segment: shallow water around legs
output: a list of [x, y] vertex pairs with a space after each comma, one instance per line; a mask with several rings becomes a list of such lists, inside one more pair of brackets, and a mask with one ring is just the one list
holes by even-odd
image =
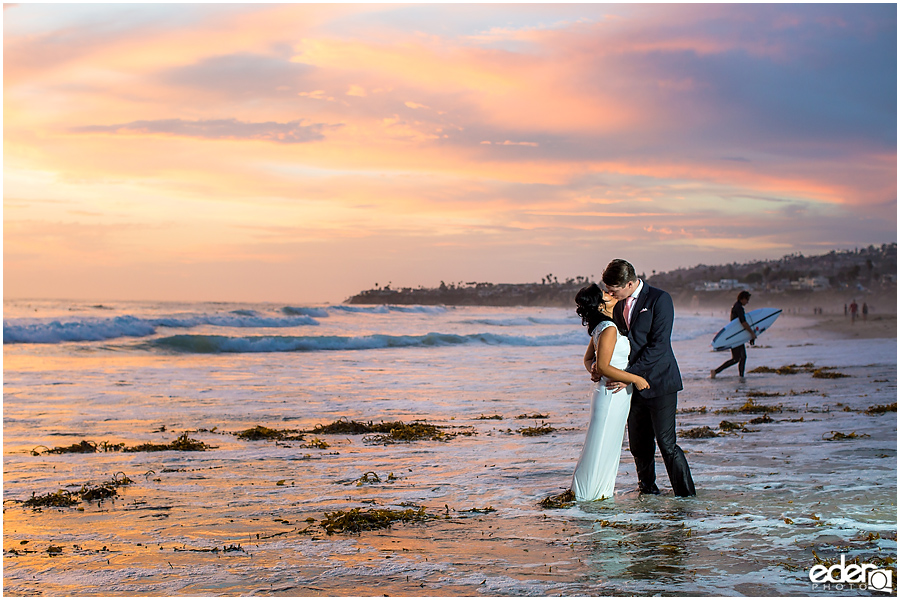
[[[705, 335], [674, 343], [686, 384], [679, 398], [678, 430], [699, 492], [695, 499], [672, 496], [661, 460], [656, 463], [661, 496], [638, 496], [626, 436], [614, 499], [542, 510], [539, 501], [568, 487], [587, 426], [590, 383], [581, 366], [581, 346], [479, 343], [338, 351], [193, 354], [149, 352], [113, 343], [6, 348], [4, 382], [4, 593], [10, 595], [291, 595], [295, 596], [452, 595], [835, 595], [812, 586], [807, 574], [818, 558], [839, 562], [841, 554], [866, 562], [896, 558], [897, 502], [896, 412], [866, 414], [868, 408], [896, 403], [896, 340], [826, 341], [771, 333], [760, 348], [749, 348], [749, 367], [813, 363], [848, 377], [819, 380], [807, 370], [795, 374], [751, 373], [742, 382], [733, 368], [711, 381], [708, 372], [726, 357], [709, 351]], [[232, 434], [254, 426], [305, 430], [343, 418], [359, 421], [426, 420], [459, 435], [447, 440], [380, 445], [360, 435], [318, 435], [328, 448], [309, 447], [308, 441], [245, 441]], [[435, 519], [356, 534], [326, 533], [316, 524], [337, 510], [421, 507]], [[135, 480], [114, 498], [70, 508], [25, 509], [20, 502], [32, 496], [109, 480], [117, 472]], [[134, 444], [168, 442], [183, 432], [216, 448], [203, 452], [54, 454], [30, 452], [85, 441]], [[521, 308], [467, 320], [525, 319]], [[718, 436], [692, 440], [684, 432], [706, 426]], [[519, 430], [544, 425], [555, 429], [546, 435], [526, 436]], [[768, 412], [741, 412], [750, 398]], [[456, 313], [445, 318], [448, 330], [459, 325]], [[730, 421], [742, 429], [726, 433], [721, 422]]]

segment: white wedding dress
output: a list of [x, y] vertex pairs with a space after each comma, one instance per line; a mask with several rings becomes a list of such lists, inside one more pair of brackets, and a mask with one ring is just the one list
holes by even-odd
[[[621, 453], [625, 427], [630, 408], [633, 385], [629, 385], [623, 390], [613, 394], [606, 389], [606, 378], [593, 383], [590, 421], [583, 448], [573, 476], [572, 489], [577, 501], [589, 501], [612, 497]], [[609, 365], [623, 370], [627, 367], [630, 348], [628, 339], [616, 330], [616, 345]], [[597, 340], [604, 329], [616, 326], [610, 321], [603, 321], [595, 329], [592, 336], [596, 348]]]

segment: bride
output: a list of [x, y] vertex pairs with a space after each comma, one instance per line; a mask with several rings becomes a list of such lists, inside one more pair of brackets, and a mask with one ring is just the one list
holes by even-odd
[[[590, 421], [584, 445], [573, 476], [572, 490], [577, 501], [589, 501], [612, 497], [616, 478], [633, 386], [640, 390], [650, 388], [645, 378], [623, 371], [627, 367], [630, 348], [629, 339], [619, 331], [612, 319], [612, 309], [618, 300], [603, 292], [595, 283], [580, 290], [576, 296], [577, 312], [591, 337], [584, 359], [585, 367], [596, 381], [593, 386]], [[606, 387], [606, 380], [625, 382], [629, 384], [623, 391], [611, 392]]]

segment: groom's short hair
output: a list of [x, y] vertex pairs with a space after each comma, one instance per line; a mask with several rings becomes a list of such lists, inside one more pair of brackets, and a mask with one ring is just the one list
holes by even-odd
[[614, 259], [608, 264], [603, 273], [601, 279], [606, 286], [623, 287], [630, 282], [638, 280], [633, 266], [628, 262], [622, 259]]

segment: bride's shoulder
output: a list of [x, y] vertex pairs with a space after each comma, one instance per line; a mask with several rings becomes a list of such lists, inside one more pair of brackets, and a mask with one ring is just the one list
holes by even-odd
[[593, 333], [593, 337], [598, 337], [604, 330], [610, 327], [615, 327], [614, 321], [610, 320], [604, 320], [599, 323], [596, 327]]

